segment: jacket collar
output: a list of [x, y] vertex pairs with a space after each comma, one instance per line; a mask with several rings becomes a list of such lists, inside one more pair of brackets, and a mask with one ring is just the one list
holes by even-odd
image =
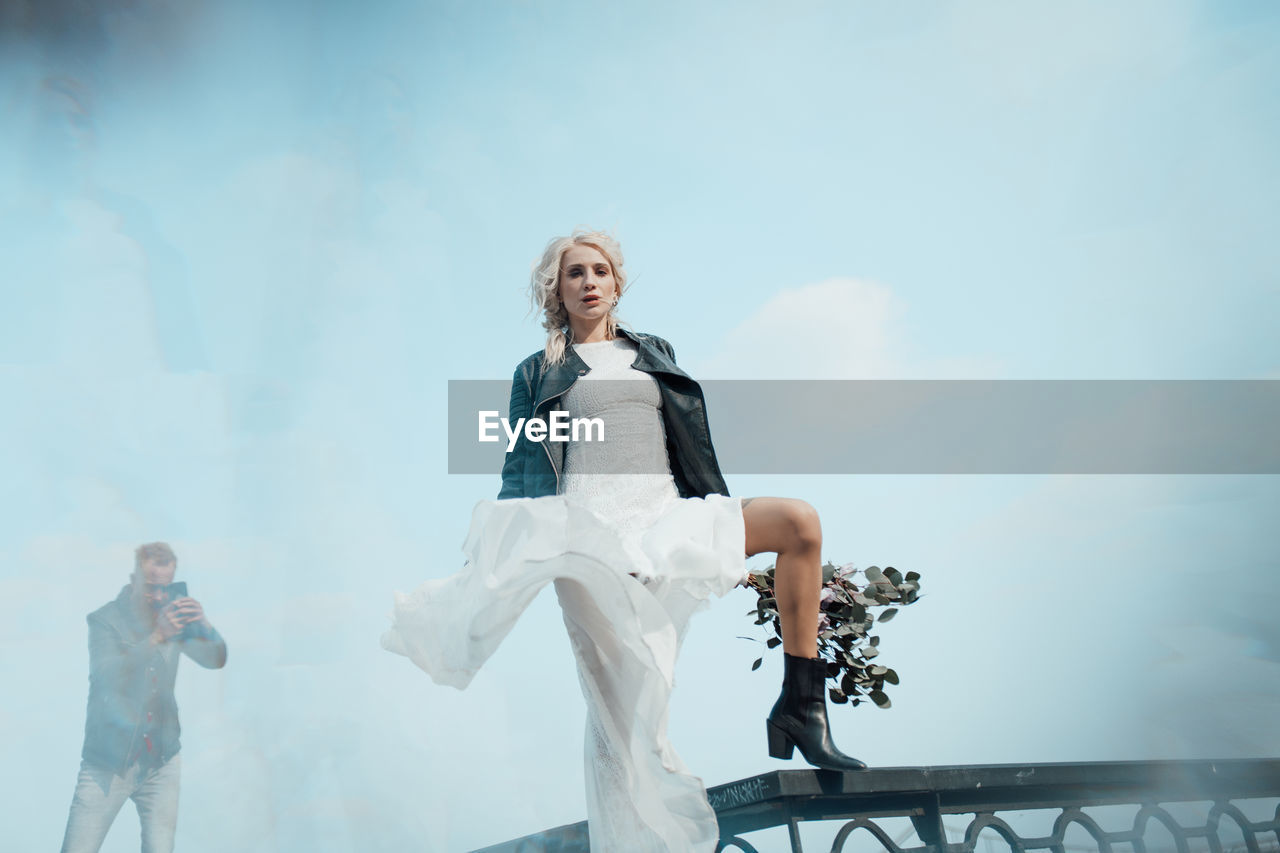
[[555, 365], [547, 365], [543, 361], [543, 371], [535, 405], [535, 411], [541, 403], [565, 393], [579, 377], [589, 372], [589, 368], [584, 360], [576, 353], [571, 344], [566, 344], [564, 361]]
[[[545, 367], [535, 406], [565, 393], [577, 379], [590, 372], [590, 368], [574, 349], [571, 343], [566, 346], [565, 359], [562, 363]], [[639, 351], [633, 367], [650, 372], [660, 372], [686, 376], [658, 347], [654, 346], [650, 336], [634, 332], [619, 325], [616, 333], [636, 344]]]
[[118, 629], [131, 632], [135, 635], [149, 633], [152, 627], [146, 613], [140, 610], [133, 597], [133, 591], [132, 584], [125, 584], [113, 603], [115, 607], [106, 609], [109, 621], [113, 621]]
[[661, 372], [684, 375], [682, 371], [657, 347], [653, 345], [651, 336], [633, 332], [618, 325], [618, 333], [637, 344], [639, 352], [633, 366], [639, 369], [647, 368], [647, 372]]

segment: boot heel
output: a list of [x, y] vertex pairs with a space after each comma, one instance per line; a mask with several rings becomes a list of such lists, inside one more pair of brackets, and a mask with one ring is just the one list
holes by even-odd
[[790, 759], [793, 753], [794, 743], [786, 733], [771, 723], [767, 723], [768, 744], [769, 754], [772, 758], [785, 759]]

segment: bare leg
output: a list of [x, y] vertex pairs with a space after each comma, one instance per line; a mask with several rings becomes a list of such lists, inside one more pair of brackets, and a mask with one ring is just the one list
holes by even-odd
[[817, 512], [805, 501], [787, 498], [761, 497], [744, 499], [743, 512], [747, 557], [764, 552], [776, 552], [775, 589], [780, 619], [784, 651], [793, 657], [816, 658], [821, 586], [821, 527]]
[[825, 769], [842, 771], [866, 769], [866, 764], [841, 752], [832, 741], [826, 707], [826, 662], [818, 658], [817, 639], [821, 590], [821, 527], [816, 511], [802, 500], [778, 498], [755, 498], [742, 501], [747, 556], [767, 551], [777, 553], [774, 583], [784, 650], [784, 675], [782, 691], [766, 722], [770, 756], [785, 759], [791, 757], [794, 748], [798, 748], [809, 763]]

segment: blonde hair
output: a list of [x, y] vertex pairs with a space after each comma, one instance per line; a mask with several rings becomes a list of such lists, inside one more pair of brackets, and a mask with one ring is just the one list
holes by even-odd
[[[564, 253], [576, 245], [585, 245], [597, 249], [610, 264], [617, 286], [617, 297], [621, 297], [627, 281], [620, 244], [612, 236], [604, 232], [579, 227], [568, 236], [553, 238], [547, 245], [541, 257], [532, 270], [529, 293], [533, 311], [542, 311], [542, 327], [548, 332], [544, 353], [548, 366], [564, 362], [566, 349], [570, 339], [569, 315], [559, 297], [559, 279]], [[619, 323], [614, 313], [615, 307], [611, 305], [607, 319], [607, 335], [614, 338]]]

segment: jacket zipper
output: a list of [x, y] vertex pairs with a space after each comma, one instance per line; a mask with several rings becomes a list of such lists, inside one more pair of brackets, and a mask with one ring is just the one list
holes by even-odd
[[[569, 386], [556, 395], [550, 396], [541, 400], [534, 406], [532, 414], [536, 416], [542, 405], [558, 397], [563, 397], [581, 377], [590, 372], [590, 367], [587, 365], [586, 369], [580, 370]], [[544, 440], [542, 444], [556, 479], [556, 494], [560, 493], [560, 487], [561, 473], [557, 467], [550, 451], [549, 442]], [[540, 375], [540, 379], [545, 376], [545, 365]]]
[[[541, 443], [547, 456], [549, 464], [551, 465], [556, 482], [556, 494], [559, 494], [560, 480], [560, 473], [553, 458], [547, 441], [542, 441]], [[533, 416], [537, 416], [538, 411], [541, 406], [555, 397], [548, 397], [536, 404], [533, 410]], [[560, 396], [567, 392], [568, 388], [564, 390]]]
[[555, 493], [559, 495], [560, 479], [560, 474], [556, 466], [546, 441], [542, 442], [542, 443], [549, 462], [553, 470], [555, 477], [556, 484]]

